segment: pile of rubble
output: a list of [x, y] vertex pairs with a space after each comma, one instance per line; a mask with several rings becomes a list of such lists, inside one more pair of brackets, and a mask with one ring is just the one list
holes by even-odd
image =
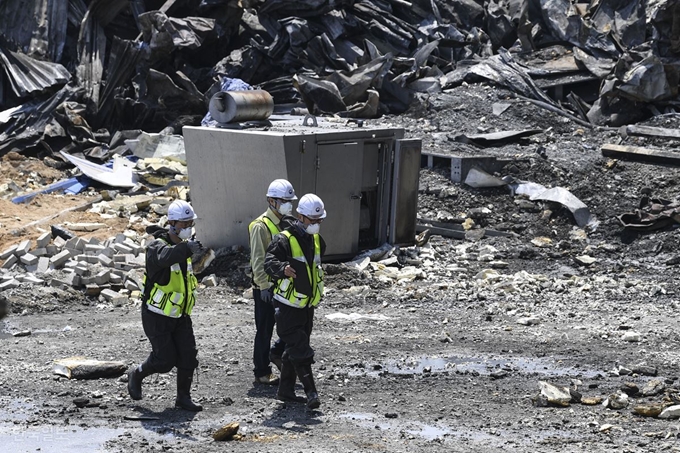
[[589, 124], [623, 124], [677, 109], [678, 44], [673, 32], [680, 5], [679, 1], [605, 0], [579, 5], [567, 0], [513, 1], [508, 2], [404, 0], [375, 1], [201, 0], [122, 0], [36, 1], [28, 8], [22, 0], [9, 0], [0, 5], [0, 17], [5, 18], [0, 45], [0, 65], [4, 70], [0, 100], [0, 156], [11, 150], [35, 149], [44, 153], [83, 152], [96, 147], [106, 150], [112, 146], [108, 139], [115, 131], [130, 129], [179, 132], [182, 125], [199, 123], [213, 94], [221, 90], [227, 79], [237, 79], [270, 92], [280, 109], [291, 111], [293, 106], [305, 105], [310, 112], [363, 118], [405, 112], [416, 93], [434, 93], [472, 81], [504, 86], [548, 109], [559, 112]]
[[19, 287], [23, 284], [84, 289], [86, 296], [100, 296], [117, 306], [127, 301], [129, 297], [138, 297], [142, 282], [144, 263], [144, 244], [148, 238], [138, 238], [135, 232], [121, 233], [103, 242], [94, 237], [86, 240], [67, 232], [63, 229], [53, 229], [58, 235], [48, 232], [43, 233], [36, 241], [25, 240], [8, 248], [0, 254], [2, 262], [0, 280], [0, 291]]

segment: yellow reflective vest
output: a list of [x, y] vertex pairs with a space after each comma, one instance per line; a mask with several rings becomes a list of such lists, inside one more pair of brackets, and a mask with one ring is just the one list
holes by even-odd
[[[285, 278], [278, 281], [274, 290], [274, 298], [281, 303], [298, 308], [303, 308], [308, 305], [315, 307], [319, 304], [324, 291], [323, 272], [321, 264], [321, 251], [320, 238], [318, 234], [313, 235], [314, 239], [314, 252], [313, 263], [309, 264], [297, 240], [289, 231], [284, 231], [280, 233], [288, 238], [291, 251], [291, 258], [305, 264], [312, 292], [311, 296], [301, 293], [296, 290], [293, 278]], [[305, 278], [298, 274], [296, 278]]]
[[[179, 263], [173, 264], [170, 268], [170, 278], [168, 284], [162, 285], [155, 283], [149, 294], [147, 301], [147, 307], [149, 311], [173, 318], [179, 318], [184, 314], [191, 315], [192, 310], [195, 303], [195, 291], [197, 287], [197, 280], [193, 273], [191, 257], [187, 258], [187, 264], [186, 281], [184, 277]], [[147, 276], [145, 272], [143, 280], [144, 285], [146, 288]], [[161, 238], [162, 241], [169, 245], [172, 245]]]
[[[249, 236], [251, 247], [251, 262], [252, 282], [254, 287], [261, 289], [265, 289], [263, 285], [267, 284], [268, 289], [271, 285], [265, 282], [272, 282], [272, 278], [265, 273], [263, 267], [267, 247], [273, 237], [280, 232], [278, 225], [273, 222], [265, 213], [251, 222], [248, 227]], [[260, 240], [256, 234], [254, 243], [253, 238], [253, 228], [258, 222], [262, 222], [267, 228], [270, 234], [269, 240], [266, 242]]]

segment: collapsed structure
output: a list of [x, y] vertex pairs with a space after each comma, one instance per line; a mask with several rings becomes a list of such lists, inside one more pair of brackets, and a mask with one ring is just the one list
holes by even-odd
[[590, 124], [622, 125], [650, 115], [676, 110], [680, 62], [677, 29], [680, 1], [597, 0], [577, 5], [568, 0], [456, 1], [406, 0], [166, 0], [39, 0], [29, 5], [19, 0], [7, 0], [0, 5], [0, 66], [0, 156], [12, 150], [49, 154], [82, 152], [103, 161], [110, 157], [114, 132], [130, 129], [179, 132], [182, 125], [197, 125], [212, 94], [219, 90], [219, 76], [241, 79], [272, 93], [277, 106], [304, 103], [311, 112], [362, 118], [405, 111], [416, 93], [431, 93], [475, 80], [503, 85], [516, 93]]

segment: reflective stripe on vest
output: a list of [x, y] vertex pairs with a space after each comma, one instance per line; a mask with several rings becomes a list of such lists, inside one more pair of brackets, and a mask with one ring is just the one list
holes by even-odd
[[[285, 278], [278, 281], [274, 293], [274, 298], [284, 304], [298, 308], [303, 308], [309, 305], [316, 307], [320, 301], [324, 291], [323, 272], [321, 265], [321, 255], [320, 238], [318, 234], [313, 235], [314, 239], [314, 252], [313, 265], [310, 266], [301, 248], [297, 239], [288, 231], [283, 231], [282, 234], [288, 238], [290, 246], [292, 258], [306, 264], [307, 274], [312, 290], [312, 295], [310, 296], [300, 293], [295, 290], [294, 279], [290, 278]], [[304, 278], [302, 275], [295, 278]]]
[[272, 237], [279, 233], [280, 231], [277, 225], [265, 214], [255, 219], [250, 223], [248, 229], [250, 235], [253, 227], [256, 222], [263, 222], [267, 227]]
[[[263, 215], [253, 220], [249, 225], [248, 230], [250, 236], [253, 226], [258, 222], [264, 223], [267, 227], [269, 231], [272, 238], [280, 232], [278, 226], [268, 217], [264, 213]], [[272, 277], [267, 275], [268, 281], [273, 281]], [[265, 247], [266, 249], [266, 244]]]
[[[170, 268], [170, 278], [168, 284], [162, 285], [155, 283], [149, 294], [147, 301], [147, 308], [151, 311], [168, 317], [177, 318], [181, 317], [185, 313], [190, 316], [195, 302], [195, 292], [197, 285], [197, 280], [193, 273], [191, 258], [187, 258], [187, 265], [186, 282], [182, 274], [181, 268], [179, 263], [173, 264]], [[147, 275], [145, 272], [143, 281], [145, 288], [147, 281]], [[161, 238], [160, 240], [171, 246], [168, 242]]]

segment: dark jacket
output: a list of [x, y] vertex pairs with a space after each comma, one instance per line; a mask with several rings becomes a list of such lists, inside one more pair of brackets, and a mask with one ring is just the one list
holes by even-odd
[[167, 229], [153, 225], [146, 228], [146, 231], [154, 236], [155, 240], [149, 244], [146, 249], [146, 273], [147, 277], [143, 302], [147, 301], [149, 292], [153, 287], [155, 283], [161, 285], [167, 285], [170, 280], [170, 267], [174, 264], [179, 264], [185, 279], [186, 279], [187, 267], [186, 261], [192, 254], [186, 242], [184, 241], [178, 244], [172, 245]]
[[[267, 249], [264, 267], [265, 272], [275, 280], [287, 278], [284, 273], [285, 267], [290, 264], [292, 254], [288, 238], [282, 234], [275, 235]], [[312, 263], [314, 255], [314, 245], [313, 236], [308, 234], [301, 229], [296, 221], [290, 227], [286, 228], [298, 241], [308, 263]], [[296, 280], [301, 278], [307, 280], [306, 285], [301, 285], [311, 287], [311, 283], [307, 274], [300, 275], [300, 271], [296, 271], [297, 275]], [[320, 236], [321, 256], [325, 255], [326, 245], [324, 239]]]

